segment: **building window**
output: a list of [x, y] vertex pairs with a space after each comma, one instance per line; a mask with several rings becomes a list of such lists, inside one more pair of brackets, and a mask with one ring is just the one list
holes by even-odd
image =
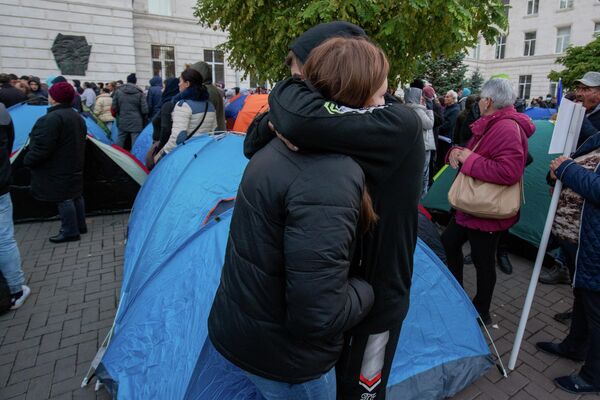
[[519, 78], [519, 98], [525, 99], [529, 99], [530, 98], [530, 94], [532, 77], [531, 75], [520, 75]]
[[557, 31], [556, 48], [555, 51], [557, 53], [561, 53], [565, 52], [567, 48], [570, 44], [570, 37], [571, 27], [565, 27], [561, 28], [558, 28]]
[[573, 6], [573, 0], [559, 0], [559, 8], [561, 9], [565, 9], [572, 8]]
[[504, 6], [504, 12], [506, 17], [508, 18], [509, 14], [510, 4], [510, 0], [503, 0], [502, 2]]
[[172, 15], [171, 6], [171, 0], [148, 0], [148, 13], [151, 14], [170, 16]]
[[595, 22], [594, 31], [593, 36], [596, 37], [600, 36], [600, 22]]
[[527, 3], [527, 15], [533, 15], [538, 14], [539, 6], [539, 0], [528, 0]]
[[204, 50], [204, 61], [210, 65], [212, 69], [212, 83], [225, 82], [224, 73], [224, 55], [222, 51], [214, 50]]
[[536, 31], [532, 32], [529, 32], [525, 33], [524, 48], [524, 56], [531, 56], [535, 55]]
[[552, 95], [550, 96], [555, 96], [557, 95], [556, 90], [557, 92], [557, 82], [550, 82], [549, 88], [549, 92], [548, 93]]
[[506, 35], [502, 35], [497, 37], [495, 52], [495, 58], [498, 59], [504, 59], [505, 57], [506, 39]]
[[175, 69], [175, 54], [174, 47], [170, 46], [151, 45], [152, 65], [153, 71], [153, 75], [160, 75], [164, 79], [172, 78], [176, 76]]

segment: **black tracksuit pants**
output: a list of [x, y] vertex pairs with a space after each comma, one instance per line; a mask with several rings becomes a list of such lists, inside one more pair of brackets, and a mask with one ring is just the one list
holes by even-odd
[[377, 334], [354, 335], [346, 334], [343, 351], [336, 365], [337, 400], [378, 400], [385, 399], [385, 392], [401, 330], [401, 322], [397, 328]]

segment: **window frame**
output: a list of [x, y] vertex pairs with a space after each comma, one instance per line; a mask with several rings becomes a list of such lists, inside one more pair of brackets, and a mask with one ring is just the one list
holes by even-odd
[[498, 35], [497, 38], [496, 42], [494, 55], [495, 59], [504, 59], [505, 57], [506, 49], [507, 35]]
[[[203, 51], [204, 61], [211, 66], [212, 74], [212, 80], [213, 84], [220, 82], [225, 82], [225, 56], [223, 51], [215, 49], [204, 49]], [[217, 66], [223, 66], [222, 71], [223, 75], [221, 80], [217, 76]], [[220, 53], [220, 57], [222, 61], [216, 61], [217, 57], [214, 56]], [[209, 61], [207, 56], [208, 51], [211, 56]]]
[[537, 15], [539, 12], [539, 0], [528, 0], [526, 6], [526, 15]]
[[519, 81], [518, 85], [519, 91], [518, 89], [519, 98], [524, 99], [529, 99], [531, 95], [532, 77], [532, 75], [519, 75]]
[[[600, 36], [600, 21], [593, 21], [594, 23], [594, 30], [592, 35], [593, 37], [597, 37]], [[599, 1], [600, 3], [600, 0], [598, 0]]]
[[147, 0], [147, 8], [149, 14], [165, 16], [172, 16], [173, 14], [172, 0]]
[[[527, 32], [524, 32], [524, 45], [523, 56], [529, 57], [530, 56], [535, 56], [535, 51], [537, 36], [537, 31], [531, 31]], [[533, 38], [527, 39], [527, 34], [533, 34], [534, 36]]]
[[[564, 53], [571, 43], [570, 39], [571, 35], [571, 26], [564, 26], [562, 27], [557, 27], [556, 34], [555, 50], [555, 54], [560, 54]], [[563, 29], [568, 29], [568, 35], [559, 35], [559, 31]], [[561, 46], [561, 48], [560, 46], [561, 51], [559, 51], [559, 42]], [[564, 39], [567, 38], [567, 40]], [[566, 46], [565, 44], [566, 41]]]
[[[177, 77], [176, 66], [176, 60], [175, 47], [173, 46], [158, 44], [151, 44], [151, 57], [152, 73], [155, 77], [156, 69], [153, 63], [158, 62], [161, 64], [160, 70], [160, 75], [163, 80], [173, 77]], [[172, 63], [172, 76], [170, 76], [168, 68], [166, 63]], [[153, 49], [158, 48], [159, 57], [157, 58], [154, 57], [155, 51]], [[167, 57], [169, 52], [172, 52], [173, 57]]]
[[572, 9], [574, 5], [574, 0], [559, 0], [559, 10], [565, 10]]

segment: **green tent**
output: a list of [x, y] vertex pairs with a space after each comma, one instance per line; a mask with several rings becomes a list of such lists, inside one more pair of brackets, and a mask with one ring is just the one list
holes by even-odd
[[[531, 244], [535, 247], [539, 246], [551, 198], [549, 187], [546, 182], [546, 175], [549, 169], [550, 161], [559, 155], [551, 155], [547, 154], [552, 135], [554, 126], [551, 122], [543, 120], [535, 120], [536, 131], [529, 141], [529, 151], [535, 161], [526, 168], [524, 180], [525, 184], [525, 203], [522, 208], [519, 222], [510, 229], [510, 233]], [[457, 171], [447, 166], [436, 178], [428, 193], [422, 202], [424, 207], [432, 211], [450, 212], [450, 206], [447, 199], [447, 194], [454, 179]]]

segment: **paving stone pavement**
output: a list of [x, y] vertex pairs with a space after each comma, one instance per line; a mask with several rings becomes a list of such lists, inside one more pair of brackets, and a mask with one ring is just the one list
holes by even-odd
[[[81, 389], [80, 384], [99, 346], [112, 324], [119, 295], [122, 272], [124, 239], [128, 214], [88, 218], [89, 233], [79, 242], [55, 245], [46, 240], [59, 229], [56, 221], [15, 225], [16, 234], [28, 283], [33, 291], [23, 308], [0, 317], [0, 400], [43, 399], [110, 399], [105, 391], [94, 392], [93, 384]], [[572, 298], [569, 286], [555, 286], [539, 285], [517, 368], [505, 380], [495, 368], [453, 398], [458, 400], [482, 399], [579, 399], [555, 388], [551, 379], [578, 370], [579, 364], [538, 352], [534, 345], [536, 341], [563, 338], [568, 328], [552, 319], [553, 314], [569, 310]], [[496, 326], [490, 331], [506, 365], [532, 269], [532, 262], [512, 255], [515, 271], [510, 277], [499, 272], [492, 311]], [[465, 277], [466, 290], [473, 295], [474, 270], [467, 265]], [[584, 399], [600, 399], [600, 396], [585, 396]]]

